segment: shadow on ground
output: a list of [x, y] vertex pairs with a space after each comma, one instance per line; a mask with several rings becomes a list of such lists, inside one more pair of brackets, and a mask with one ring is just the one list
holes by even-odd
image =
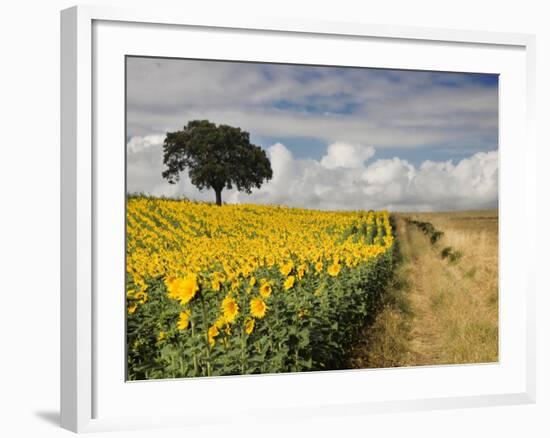
[[34, 412], [35, 416], [39, 418], [45, 422], [55, 426], [59, 426], [60, 424], [60, 413], [57, 411], [38, 411]]

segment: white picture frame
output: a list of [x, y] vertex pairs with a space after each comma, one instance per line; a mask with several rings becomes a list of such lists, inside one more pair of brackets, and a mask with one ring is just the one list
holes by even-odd
[[[120, 331], [120, 325], [109, 323], [111, 314], [101, 309], [109, 300], [97, 299], [98, 287], [109, 284], [103, 268], [105, 251], [124, 252], [124, 247], [107, 248], [105, 208], [98, 208], [108, 197], [103, 184], [119, 184], [124, 177], [124, 168], [105, 164], [104, 154], [97, 155], [97, 142], [109, 137], [102, 118], [107, 116], [116, 124], [125, 108], [115, 105], [108, 116], [103, 109], [105, 104], [100, 89], [111, 90], [119, 98], [123, 90], [108, 88], [120, 83], [120, 53], [136, 55], [135, 48], [129, 53], [117, 26], [125, 27], [134, 45], [140, 43], [140, 34], [148, 27], [148, 41], [162, 38], [161, 34], [185, 29], [206, 34], [232, 31], [240, 38], [251, 40], [267, 37], [274, 39], [299, 38], [311, 40], [338, 39], [338, 44], [383, 43], [389, 45], [406, 45], [424, 50], [446, 50], [447, 45], [465, 49], [494, 51], [499, 60], [490, 72], [502, 74], [515, 86], [505, 93], [500, 121], [507, 128], [502, 137], [505, 145], [510, 138], [521, 142], [521, 149], [501, 148], [500, 163], [510, 172], [501, 177], [500, 190], [504, 195], [500, 207], [510, 213], [500, 224], [501, 235], [505, 236], [521, 219], [512, 209], [512, 201], [520, 200], [523, 211], [535, 211], [535, 145], [533, 133], [535, 38], [531, 35], [376, 25], [361, 23], [315, 22], [306, 20], [247, 17], [229, 20], [214, 15], [200, 16], [188, 11], [134, 10], [105, 7], [79, 6], [61, 11], [61, 388], [61, 427], [77, 432], [200, 424], [209, 422], [205, 409], [197, 405], [191, 415], [182, 408], [165, 414], [137, 412], [133, 416], [109, 407], [106, 398], [112, 399], [112, 404], [121, 404], [121, 397], [152, 399], [182, 383], [176, 381], [131, 383], [119, 382], [121, 388], [130, 388], [130, 393], [105, 392], [121, 372], [108, 376], [106, 354], [97, 354], [104, 346], [106, 328]], [[222, 387], [230, 391], [260, 387], [266, 391], [302, 386], [312, 391], [310, 398], [297, 396], [295, 405], [286, 405], [282, 397], [275, 395], [273, 404], [265, 409], [248, 407], [217, 416], [219, 422], [247, 418], [258, 420], [280, 417], [298, 418], [316, 415], [335, 415], [528, 403], [535, 401], [535, 355], [534, 262], [534, 238], [529, 236], [524, 243], [528, 248], [520, 264], [511, 254], [522, 243], [510, 238], [501, 249], [506, 260], [501, 261], [500, 270], [514, 262], [514, 272], [499, 279], [515, 287], [517, 295], [501, 301], [501, 347], [515, 355], [509, 369], [506, 353], [495, 366], [418, 367], [414, 370], [375, 370], [321, 373], [311, 375], [263, 376], [199, 379], [186, 383], [187, 390], [213, 395]], [[387, 397], [352, 394], [346, 389], [365, 384], [365, 375], [371, 382], [389, 380], [400, 382], [457, 378], [455, 390], [447, 392], [444, 387], [422, 396], [414, 387], [409, 392], [396, 389]], [[452, 61], [450, 57], [426, 61], [426, 68], [459, 69], [461, 56]], [[388, 55], [379, 64], [399, 68], [414, 68], [419, 59], [395, 59]], [[471, 378], [489, 382], [497, 374], [497, 378], [477, 393], [468, 389], [466, 381]], [[535, 213], [524, 218], [527, 229], [536, 229]], [[326, 397], [321, 399], [312, 389], [326, 384]], [[480, 69], [491, 69], [491, 61], [478, 58]], [[512, 103], [519, 103], [518, 113], [506, 110]], [[297, 62], [298, 54], [289, 54], [287, 62]], [[260, 60], [250, 44], [250, 59]], [[519, 329], [511, 331], [512, 321], [517, 321]], [[116, 77], [111, 85], [108, 77], [113, 71]], [[501, 383], [506, 377], [511, 379], [508, 386]], [[107, 76], [108, 85], [99, 84]], [[98, 312], [107, 317], [98, 320]], [[266, 54], [270, 49], [262, 47], [261, 51]], [[153, 41], [149, 50], [155, 50]]]

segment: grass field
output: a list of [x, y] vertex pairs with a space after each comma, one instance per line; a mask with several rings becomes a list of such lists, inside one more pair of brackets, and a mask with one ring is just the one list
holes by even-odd
[[[400, 256], [392, 286], [386, 295], [384, 306], [373, 325], [366, 330], [363, 344], [357, 346], [352, 363], [354, 367], [381, 367], [492, 362], [498, 361], [498, 212], [494, 210], [439, 213], [395, 214], [395, 231]], [[410, 220], [432, 224], [435, 230], [444, 232], [433, 245], [428, 235]], [[443, 252], [457, 255], [453, 260], [450, 256], [442, 257]]]

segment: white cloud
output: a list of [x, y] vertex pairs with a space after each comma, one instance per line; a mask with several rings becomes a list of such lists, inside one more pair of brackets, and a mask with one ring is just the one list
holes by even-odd
[[405, 160], [394, 158], [390, 160], [379, 160], [367, 167], [362, 176], [366, 184], [363, 192], [379, 205], [384, 204], [391, 209], [418, 210], [448, 210], [486, 208], [496, 207], [498, 199], [498, 155], [497, 151], [477, 153], [454, 164], [450, 161], [441, 162], [425, 161], [417, 169]]
[[448, 205], [446, 198], [446, 193], [450, 192], [454, 194], [454, 204], [461, 208], [465, 208], [474, 198], [479, 206], [491, 204], [496, 205], [498, 184], [498, 155], [497, 151], [477, 153], [470, 157], [462, 160], [455, 165], [450, 162], [441, 162], [425, 161], [420, 167], [419, 174], [415, 182], [415, 189], [425, 202], [429, 200], [441, 204]]
[[455, 164], [450, 161], [442, 162], [425, 161], [418, 169], [407, 161], [399, 158], [377, 160], [371, 163], [352, 167], [339, 166], [327, 167], [322, 161], [294, 159], [286, 147], [280, 143], [268, 149], [270, 158], [277, 163], [274, 169], [274, 179], [250, 196], [236, 192], [232, 198], [233, 202], [273, 202], [292, 206], [325, 209], [388, 209], [396, 211], [445, 210], [492, 208], [497, 207], [498, 195], [498, 155], [496, 151], [478, 153]]
[[370, 186], [383, 186], [399, 180], [399, 182], [408, 184], [414, 177], [416, 173], [414, 167], [404, 160], [395, 157], [392, 159], [384, 159], [378, 160], [374, 163], [366, 168], [362, 175], [362, 179]]
[[[234, 190], [225, 190], [222, 195], [225, 202], [244, 203], [280, 204], [298, 207], [332, 210], [379, 209], [385, 208], [396, 211], [445, 210], [492, 208], [497, 207], [498, 195], [498, 153], [494, 151], [477, 153], [456, 163], [449, 161], [425, 161], [418, 167], [398, 157], [367, 161], [373, 157], [374, 148], [348, 148], [346, 143], [329, 144], [326, 154], [319, 160], [295, 158], [289, 149], [281, 143], [277, 143], [266, 149], [273, 169], [273, 178], [250, 195]], [[200, 191], [192, 185], [187, 174], [182, 174], [181, 181], [173, 186], [162, 179], [162, 140], [130, 139], [129, 145], [147, 144], [148, 147], [128, 149], [128, 191], [133, 192], [146, 192], [154, 195], [185, 196], [191, 199], [213, 201], [214, 196], [211, 190]], [[339, 161], [335, 150], [352, 151]]]
[[128, 152], [133, 153], [137, 153], [152, 146], [156, 146], [163, 143], [165, 135], [163, 134], [156, 134], [158, 135], [138, 136], [133, 136], [127, 144], [127, 148]]
[[358, 168], [362, 167], [365, 161], [372, 157], [375, 153], [374, 147], [365, 146], [358, 144], [354, 144], [342, 142], [336, 142], [329, 145], [327, 149], [327, 154], [321, 158], [321, 165], [327, 169], [342, 168]]

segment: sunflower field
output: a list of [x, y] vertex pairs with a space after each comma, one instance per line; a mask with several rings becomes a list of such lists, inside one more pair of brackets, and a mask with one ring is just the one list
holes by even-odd
[[365, 323], [374, 313], [392, 272], [394, 239], [388, 213], [368, 211], [321, 211], [273, 206], [245, 205], [216, 205], [180, 200], [129, 196], [127, 202], [126, 255], [127, 349], [127, 379], [134, 380], [259, 373], [270, 373], [341, 369], [346, 366], [347, 353], [364, 329]]

